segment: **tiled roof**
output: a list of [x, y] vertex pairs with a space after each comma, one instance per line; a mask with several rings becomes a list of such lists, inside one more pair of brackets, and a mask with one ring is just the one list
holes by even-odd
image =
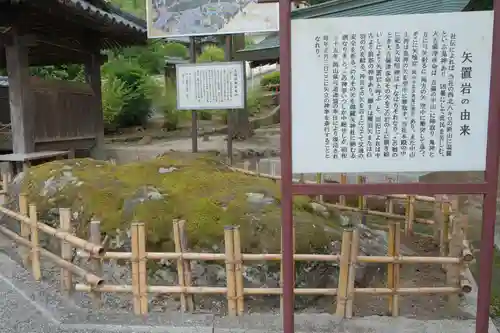
[[[131, 29], [139, 33], [146, 33], [146, 24], [143, 25], [140, 21], [142, 20], [120, 10], [116, 7], [103, 0], [96, 0], [92, 1], [88, 0], [51, 0], [55, 3], [59, 3], [68, 7], [69, 8], [74, 10], [76, 14], [84, 14], [104, 22], [105, 23], [122, 26], [126, 28]], [[39, 4], [37, 0], [0, 0], [0, 3], [11, 2], [14, 4], [23, 3], [21, 2], [28, 3]], [[100, 6], [95, 6], [98, 2]]]
[[[299, 9], [292, 11], [292, 19], [302, 19], [326, 17], [368, 16], [381, 15], [421, 14], [426, 13], [451, 12], [462, 11], [468, 4], [471, 0], [335, 0], [317, 5]], [[240, 53], [239, 59], [244, 59], [244, 52], [252, 52], [271, 49], [279, 47], [279, 35], [275, 33], [269, 36], [260, 43], [253, 45], [249, 45], [244, 49], [237, 52]]]
[[[135, 30], [138, 32], [146, 33], [146, 29], [133, 21], [124, 17], [123, 12], [121, 12], [121, 16], [115, 13], [106, 11], [95, 6], [91, 4], [85, 0], [56, 0], [56, 1], [69, 7], [73, 7], [75, 10], [82, 11], [91, 16], [108, 21], [108, 23], [122, 25]], [[38, 1], [36, 0], [23, 0], [26, 1]], [[126, 16], [133, 16], [127, 13]]]

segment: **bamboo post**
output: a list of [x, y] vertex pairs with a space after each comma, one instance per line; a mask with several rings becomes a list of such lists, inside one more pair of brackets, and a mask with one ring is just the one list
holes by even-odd
[[36, 281], [41, 281], [41, 269], [40, 258], [39, 237], [37, 223], [38, 223], [37, 210], [36, 205], [31, 204], [29, 207], [29, 212], [31, 235], [31, 261], [33, 274]]
[[276, 175], [276, 163], [274, 161], [270, 161], [270, 169], [271, 173], [270, 171], [272, 177], [275, 177]]
[[[348, 182], [347, 178], [347, 174], [343, 173], [340, 176], [340, 184], [347, 184]], [[345, 206], [346, 204], [346, 199], [345, 195], [340, 195], [339, 198], [339, 204]]]
[[[61, 268], [61, 290], [63, 294], [70, 295], [73, 290], [73, 280], [71, 272], [67, 269]], [[59, 210], [60, 230], [70, 233], [71, 231], [71, 210], [67, 208], [60, 208]], [[66, 261], [71, 262], [72, 260], [72, 247], [70, 243], [62, 239], [61, 244], [61, 258]]]
[[[179, 229], [178, 220], [173, 220], [173, 231], [174, 237], [175, 253], [182, 253], [180, 235]], [[181, 255], [177, 261], [178, 283], [182, 290], [186, 290], [185, 289], [184, 274], [184, 261]], [[187, 306], [187, 300], [185, 292], [183, 291], [180, 295], [181, 311], [188, 311]]]
[[345, 315], [348, 319], [352, 318], [353, 314], [353, 304], [355, 293], [355, 283], [357, 259], [359, 251], [359, 230], [355, 228], [352, 234], [352, 239], [350, 253], [350, 259], [348, 276], [347, 297], [347, 302], [345, 311]]
[[[387, 198], [386, 196], [386, 211], [391, 214], [395, 213], [394, 212], [394, 202], [392, 198], [393, 197], [388, 196]], [[388, 178], [388, 183], [392, 183], [392, 179], [390, 178]]]
[[352, 238], [352, 230], [344, 230], [342, 237], [341, 251], [340, 264], [339, 279], [336, 310], [336, 315], [344, 317], [346, 313], [347, 290], [349, 269], [350, 253]]
[[240, 316], [244, 314], [244, 288], [243, 277], [242, 262], [241, 241], [240, 230], [237, 225], [233, 230], [233, 243], [234, 249], [235, 271], [235, 277], [236, 295], [237, 311], [237, 315]]
[[449, 233], [450, 217], [450, 203], [448, 202], [443, 202], [442, 206], [443, 214], [443, 226], [440, 233], [440, 256], [445, 257], [443, 256], [448, 256]]
[[2, 182], [2, 190], [6, 192], [8, 192], [8, 188], [9, 180], [8, 172], [4, 171], [2, 171], [2, 176], [1, 174]]
[[233, 232], [233, 227], [227, 225], [224, 230], [226, 265], [227, 291], [228, 312], [229, 316], [236, 316], [237, 305], [236, 304], [235, 278], [234, 263], [234, 255]]
[[[399, 316], [399, 296], [397, 292], [400, 282], [400, 270], [401, 264], [396, 263], [393, 268], [393, 286], [392, 309], [392, 316], [395, 317]], [[400, 254], [401, 236], [400, 227], [400, 223], [397, 221], [394, 225], [394, 256], [399, 258]]]
[[[20, 214], [24, 216], [29, 216], [28, 205], [28, 195], [22, 192], [19, 196], [19, 202]], [[21, 222], [20, 225], [20, 236], [29, 241], [30, 237], [30, 229], [29, 225]], [[22, 249], [21, 253], [23, 265], [27, 268], [30, 264], [31, 258], [29, 249]]]
[[258, 159], [256, 162], [255, 172], [256, 176], [260, 176], [260, 162]]
[[[95, 220], [91, 220], [90, 225], [90, 242], [97, 245], [101, 245], [101, 240], [100, 221]], [[101, 258], [92, 254], [91, 261], [91, 266], [94, 274], [100, 277], [103, 271], [102, 266]], [[101, 296], [100, 292], [94, 290], [91, 294], [92, 301], [94, 308], [99, 309], [101, 306]]]
[[146, 238], [145, 223], [138, 223], [137, 227], [138, 233], [137, 237], [138, 239], [138, 255], [139, 263], [138, 261], [139, 281], [139, 293], [140, 298], [141, 314], [144, 315], [148, 313], [148, 303], [147, 268]]
[[433, 218], [434, 222], [433, 229], [433, 234], [435, 242], [439, 244], [440, 248], [442, 247], [441, 241], [440, 232], [443, 228], [444, 220], [442, 202], [442, 196], [440, 195], [436, 195], [433, 210]]
[[[358, 198], [358, 207], [360, 210], [364, 210], [366, 207], [366, 200], [365, 196], [361, 195]], [[365, 184], [366, 182], [366, 177], [362, 176], [358, 176], [357, 179], [357, 183], [360, 184]]]
[[[462, 216], [457, 216], [453, 224], [451, 235], [451, 239], [449, 245], [449, 257], [460, 258], [462, 257], [463, 244], [464, 238], [463, 239], [462, 220]], [[446, 270], [446, 278], [448, 286], [456, 287], [460, 287], [460, 274], [461, 264], [448, 264]], [[459, 304], [459, 294], [448, 294], [448, 304], [451, 309], [456, 309]]]
[[[316, 181], [318, 184], [322, 184], [324, 181], [324, 175], [321, 173], [317, 173], [316, 176]], [[317, 198], [317, 199], [321, 204], [323, 201], [323, 195], [319, 195]]]
[[[186, 233], [185, 220], [180, 220], [178, 223], [180, 240], [181, 244], [181, 250], [183, 254], [188, 251], [187, 235]], [[192, 276], [191, 265], [190, 261], [185, 259], [184, 262], [184, 282], [187, 288], [192, 285]], [[194, 298], [194, 294], [186, 294], [188, 311], [195, 311]]]
[[131, 260], [132, 270], [132, 282], [133, 304], [133, 310], [135, 315], [141, 315], [140, 289], [139, 278], [139, 268], [138, 229], [138, 224], [134, 221], [131, 226], [131, 248], [132, 256]]
[[412, 233], [413, 231], [413, 223], [415, 219], [415, 196], [409, 195], [407, 201], [406, 217], [405, 230], [405, 234], [408, 235]]
[[[395, 223], [390, 223], [388, 233], [388, 251], [387, 255], [390, 257], [395, 257], [395, 238], [396, 230]], [[387, 280], [387, 287], [394, 290], [394, 269], [395, 263], [388, 263]], [[389, 302], [388, 303], [389, 313], [392, 314], [393, 312], [393, 295], [391, 294], [388, 298]]]

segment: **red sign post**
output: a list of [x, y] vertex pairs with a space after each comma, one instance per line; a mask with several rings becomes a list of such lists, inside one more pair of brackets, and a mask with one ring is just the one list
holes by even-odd
[[285, 333], [294, 333], [294, 302], [293, 227], [292, 200], [294, 195], [385, 195], [397, 193], [407, 193], [424, 195], [447, 194], [457, 195], [472, 194], [484, 194], [482, 233], [480, 256], [480, 265], [479, 288], [476, 322], [476, 333], [484, 333], [488, 332], [494, 241], [499, 156], [500, 98], [500, 0], [494, 0], [494, 14], [490, 93], [485, 174], [483, 183], [443, 183], [439, 184], [417, 183], [400, 184], [394, 183], [368, 184], [292, 184], [292, 144], [291, 87], [291, 77], [292, 73], [291, 62], [291, 0], [279, 0], [280, 25], [280, 70], [281, 74], [280, 89], [281, 140], [282, 210], [282, 248], [284, 276], [283, 291], [283, 328]]

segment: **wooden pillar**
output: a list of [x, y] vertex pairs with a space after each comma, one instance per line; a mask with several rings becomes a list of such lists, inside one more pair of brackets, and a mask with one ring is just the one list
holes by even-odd
[[92, 157], [99, 160], [105, 159], [104, 144], [104, 123], [102, 105], [101, 77], [101, 73], [100, 69], [102, 64], [102, 57], [99, 48], [94, 45], [94, 50], [85, 64], [85, 73], [86, 81], [90, 86], [94, 94], [95, 103], [92, 112], [93, 117], [91, 118], [95, 123], [95, 127], [96, 143], [91, 153]]
[[10, 117], [11, 121], [12, 137], [13, 153], [29, 153], [35, 151], [35, 116], [33, 98], [33, 93], [30, 87], [30, 82], [28, 51], [28, 47], [21, 36], [14, 31], [12, 31], [10, 42], [5, 47], [6, 61], [9, 85]]
[[[233, 118], [233, 136], [242, 139], [248, 138], [252, 136], [252, 128], [251, 128], [249, 111], [247, 107], [247, 99], [248, 95], [247, 88], [246, 65], [244, 65], [243, 80], [243, 88], [242, 90], [245, 95], [245, 105], [244, 109], [240, 109], [235, 112]], [[235, 52], [245, 48], [245, 34], [235, 34], [232, 38], [232, 52], [230, 60], [232, 60]]]

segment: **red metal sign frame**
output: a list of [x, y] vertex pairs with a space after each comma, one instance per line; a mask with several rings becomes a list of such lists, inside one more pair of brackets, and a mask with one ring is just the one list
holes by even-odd
[[407, 193], [424, 195], [447, 194], [484, 194], [482, 233], [481, 237], [479, 286], [476, 321], [476, 333], [488, 333], [493, 257], [498, 173], [500, 128], [500, 0], [494, 0], [494, 15], [490, 94], [487, 143], [486, 169], [484, 175], [484, 183], [443, 183], [439, 184], [417, 183], [398, 184], [394, 183], [378, 184], [292, 184], [291, 89], [291, 0], [279, 0], [280, 70], [281, 74], [280, 85], [281, 151], [282, 199], [281, 203], [282, 215], [282, 247], [284, 277], [283, 286], [283, 329], [285, 333], [294, 333], [294, 297], [293, 220], [292, 205], [293, 195], [346, 195], [375, 194], [384, 195], [398, 193]]

